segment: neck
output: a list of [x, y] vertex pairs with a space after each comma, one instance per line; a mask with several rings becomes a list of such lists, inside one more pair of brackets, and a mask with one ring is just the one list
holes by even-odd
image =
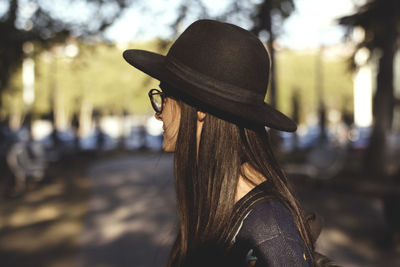
[[265, 181], [267, 179], [263, 175], [246, 162], [246, 163], [242, 164], [241, 169], [241, 174], [239, 175], [237, 189], [235, 199], [235, 203], [243, 197], [256, 186], [261, 183]]

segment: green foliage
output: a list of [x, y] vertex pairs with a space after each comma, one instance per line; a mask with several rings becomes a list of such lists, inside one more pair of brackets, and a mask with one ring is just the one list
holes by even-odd
[[[10, 87], [9, 83], [13, 75], [20, 66], [25, 55], [23, 47], [26, 42], [39, 42], [46, 47], [51, 47], [55, 44], [62, 44], [71, 37], [78, 37], [82, 39], [92, 37], [101, 33], [108, 27], [119, 17], [121, 13], [133, 0], [111, 0], [107, 1], [99, 0], [74, 1], [70, 0], [62, 0], [52, 5], [48, 1], [30, 0], [7, 0], [2, 2], [2, 6], [3, 10], [0, 14], [0, 31], [2, 36], [0, 39], [0, 93]], [[76, 16], [78, 12], [80, 15]]]
[[12, 80], [9, 83], [8, 89], [4, 91], [1, 96], [3, 105], [1, 108], [1, 115], [0, 120], [10, 116], [12, 114], [23, 114], [26, 108], [23, 102], [22, 87], [23, 89], [22, 82], [22, 72], [20, 67], [13, 76]]
[[[35, 101], [32, 109], [36, 117], [50, 114], [55, 103], [62, 106], [69, 119], [75, 113], [79, 113], [83, 103], [88, 103], [95, 109], [104, 114], [121, 114], [125, 112], [138, 115], [149, 114], [153, 111], [148, 101], [147, 92], [150, 88], [158, 86], [158, 81], [150, 77], [126, 63], [122, 56], [123, 50], [114, 45], [80, 43], [79, 48], [79, 54], [73, 58], [65, 56], [62, 47], [49, 51], [44, 51], [35, 58]], [[316, 70], [316, 53], [303, 53], [286, 50], [278, 51], [276, 56], [278, 95], [278, 108], [288, 115], [292, 114], [292, 96], [296, 90], [300, 97], [300, 121], [305, 122], [306, 115], [316, 112], [317, 104], [315, 80]], [[340, 110], [346, 105], [347, 111], [352, 111], [352, 77], [347, 68], [346, 58], [345, 59], [323, 60], [323, 92], [324, 100], [328, 108]], [[23, 111], [21, 75], [19, 71], [13, 81], [14, 89], [4, 95], [4, 108], [8, 112]], [[155, 40], [150, 42], [130, 44], [126, 48], [144, 49], [164, 54], [169, 46], [165, 41]]]
[[[317, 91], [316, 86], [316, 59], [317, 53], [311, 52], [307, 53], [285, 50], [276, 53], [276, 58], [278, 97], [278, 108], [286, 114], [291, 115], [293, 111], [292, 106], [291, 98], [296, 91], [299, 95], [301, 113], [300, 114], [300, 121], [305, 122], [306, 116], [316, 112], [318, 107]], [[353, 95], [352, 73], [348, 70], [346, 58], [339, 58], [337, 59], [324, 59], [322, 64], [323, 80], [323, 100], [327, 108], [330, 109], [353, 111], [352, 101]]]
[[[79, 114], [82, 102], [88, 102], [96, 109], [107, 114], [120, 114], [127, 112], [134, 114], [140, 114], [149, 113], [151, 108], [148, 102], [147, 92], [150, 88], [158, 86], [158, 82], [132, 67], [122, 58], [122, 54], [123, 50], [114, 45], [101, 44], [92, 45], [90, 44], [79, 44], [79, 55], [71, 59], [65, 56], [55, 56], [54, 52], [45, 52], [37, 59], [36, 84], [36, 99], [34, 107], [34, 112], [42, 115], [50, 112], [55, 98], [61, 99], [61, 104], [70, 118], [74, 112]], [[160, 39], [151, 42], [131, 44], [127, 47], [138, 49], [144, 49], [156, 52], [163, 53], [159, 48]]]
[[[345, 26], [348, 31], [349, 36], [357, 26], [364, 30], [364, 38], [361, 39], [357, 45], [358, 49], [365, 47], [371, 51], [375, 49], [384, 49], [388, 46], [388, 39], [394, 30], [394, 36], [391, 38], [397, 39], [400, 32], [400, 4], [398, 0], [387, 0], [383, 1], [375, 0], [369, 0], [359, 6], [354, 14], [342, 17], [338, 20], [339, 24]], [[390, 43], [389, 45], [396, 45]]]

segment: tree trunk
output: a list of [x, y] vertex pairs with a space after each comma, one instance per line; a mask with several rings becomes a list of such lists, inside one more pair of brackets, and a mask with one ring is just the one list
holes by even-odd
[[79, 125], [78, 134], [79, 138], [82, 138], [86, 136], [90, 133], [92, 127], [93, 107], [92, 103], [88, 100], [86, 96], [84, 96], [81, 105], [79, 116]]
[[270, 55], [271, 59], [271, 78], [269, 92], [269, 103], [272, 107], [276, 108], [277, 106], [277, 100], [276, 81], [276, 69], [275, 56], [275, 52], [273, 48], [273, 42], [274, 40], [270, 37], [268, 44], [269, 48]]
[[[293, 120], [297, 125], [300, 121], [300, 97], [299, 90], [296, 88], [295, 88], [291, 91], [293, 91], [291, 105], [292, 103], [292, 118]], [[294, 150], [297, 151], [299, 147], [298, 140], [299, 142], [298, 134], [295, 132], [293, 135]]]
[[317, 97], [318, 105], [317, 103], [318, 111], [319, 136], [318, 144], [320, 145], [324, 145], [325, 144], [327, 140], [326, 131], [326, 109], [324, 101], [324, 93], [323, 95], [324, 87], [324, 74], [323, 57], [323, 53], [324, 47], [321, 45], [319, 50], [316, 56], [315, 69], [316, 67], [316, 78], [315, 83], [316, 87], [315, 88]]
[[0, 47], [2, 48], [0, 51], [0, 109], [2, 106], [2, 93], [8, 88], [11, 78], [17, 67], [21, 62], [23, 52], [22, 51], [22, 41], [18, 40], [18, 30], [14, 27], [17, 19], [18, 5], [18, 0], [10, 0], [9, 3], [9, 8], [7, 13], [7, 18], [4, 22], [0, 23], [0, 30], [2, 34], [2, 38], [0, 42]]
[[374, 114], [374, 126], [369, 146], [366, 157], [366, 170], [379, 175], [384, 175], [385, 173], [386, 140], [389, 132], [391, 130], [393, 113], [394, 96], [393, 75], [394, 77], [393, 68], [394, 58], [396, 50], [397, 31], [395, 22], [395, 18], [388, 18], [385, 30], [386, 32], [386, 41], [382, 50], [382, 55], [379, 61], [379, 71], [377, 77], [377, 89], [374, 98], [373, 112]]
[[275, 36], [272, 25], [272, 20], [271, 15], [272, 5], [270, 0], [264, 0], [261, 4], [254, 19], [255, 19], [255, 24], [252, 31], [255, 35], [259, 35], [263, 31], [268, 33], [269, 37], [268, 39], [267, 46], [269, 52], [271, 63], [271, 67], [270, 74], [271, 80], [269, 86], [268, 98], [268, 102], [272, 107], [276, 108], [276, 101], [277, 97], [276, 90], [275, 59], [275, 55], [273, 47], [273, 44], [275, 40]]
[[[272, 3], [268, 0], [264, 0], [260, 7], [257, 17], [258, 22], [253, 29], [253, 31], [257, 36], [260, 32], [264, 31], [268, 32], [269, 36], [267, 44], [271, 62], [270, 77], [270, 82], [267, 95], [267, 101], [272, 107], [276, 108], [277, 106], [276, 76], [275, 52], [273, 46], [275, 39], [274, 30], [273, 32], [271, 13], [272, 7]], [[280, 144], [280, 137], [278, 131], [271, 129], [270, 132], [270, 137], [271, 143], [274, 148], [278, 148]]]
[[271, 71], [270, 69], [271, 74], [271, 78], [269, 92], [269, 103], [272, 107], [276, 108], [277, 106], [277, 102], [276, 81], [276, 72], [275, 53], [273, 45], [275, 40], [275, 35], [272, 26], [271, 9], [272, 11], [271, 1], [266, 0], [265, 2], [264, 9], [263, 13], [265, 22], [266, 30], [269, 33], [268, 46], [271, 62]]

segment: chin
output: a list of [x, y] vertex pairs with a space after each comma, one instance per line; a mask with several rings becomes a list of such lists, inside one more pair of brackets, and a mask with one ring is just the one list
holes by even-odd
[[175, 149], [173, 145], [172, 147], [172, 145], [167, 143], [163, 143], [162, 148], [165, 152], [174, 152]]
[[165, 152], [174, 152], [174, 151], [169, 144], [167, 144], [163, 143], [162, 147]]

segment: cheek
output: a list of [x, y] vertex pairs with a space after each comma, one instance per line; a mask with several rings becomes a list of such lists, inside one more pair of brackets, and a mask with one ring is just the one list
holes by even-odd
[[166, 102], [165, 108], [163, 112], [163, 118], [164, 126], [169, 138], [173, 138], [177, 136], [179, 130], [180, 118], [180, 108], [178, 104], [175, 100], [171, 99], [168, 99], [168, 102]]
[[179, 121], [172, 119], [174, 120], [170, 120], [165, 126], [166, 126], [166, 131], [170, 139], [176, 139], [179, 131]]
[[175, 114], [174, 123], [174, 128], [176, 132], [176, 136], [178, 134], [180, 125], [180, 109], [177, 109]]
[[171, 106], [170, 115], [170, 119], [171, 119], [170, 123], [171, 127], [172, 128], [174, 132], [178, 132], [179, 128], [180, 120], [180, 109], [178, 103], [174, 101]]

